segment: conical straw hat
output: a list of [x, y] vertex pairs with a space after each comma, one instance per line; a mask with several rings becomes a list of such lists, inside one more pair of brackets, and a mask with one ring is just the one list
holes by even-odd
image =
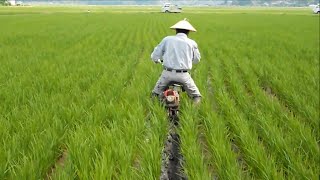
[[169, 28], [174, 29], [182, 29], [189, 30], [195, 32], [196, 32], [196, 29], [188, 22], [186, 18], [185, 19], [178, 22], [174, 25]]

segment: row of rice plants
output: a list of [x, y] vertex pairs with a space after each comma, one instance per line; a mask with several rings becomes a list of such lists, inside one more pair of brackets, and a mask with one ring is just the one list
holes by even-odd
[[[247, 43], [246, 48], [240, 48], [237, 52], [237, 57], [245, 57], [250, 61], [258, 61], [262, 63], [252, 63], [253, 70], [257, 73], [260, 79], [260, 86], [266, 89], [274, 95], [278, 97], [282, 104], [290, 110], [303, 121], [315, 130], [319, 125], [317, 120], [319, 103], [319, 78], [318, 74], [319, 70], [319, 34], [314, 32], [319, 32], [318, 17], [308, 16], [287, 16], [271, 22], [277, 23], [277, 28], [271, 27], [267, 28], [270, 34], [262, 31], [253, 32], [260, 38], [252, 38], [250, 43]], [[288, 31], [297, 20], [301, 20], [302, 23], [292, 31]], [[255, 47], [259, 47], [258, 51]]]
[[[195, 65], [192, 74], [196, 82], [199, 87], [204, 98], [201, 107], [195, 108], [191, 106], [184, 107], [185, 104], [182, 105], [182, 113], [183, 113], [181, 125], [182, 147], [182, 152], [185, 158], [185, 167], [187, 175], [193, 179], [197, 177], [202, 177], [202, 179], [222, 178], [223, 179], [237, 179], [248, 176], [245, 171], [242, 171], [241, 164], [238, 164], [237, 159], [238, 155], [234, 152], [232, 150], [228, 128], [225, 123], [217, 113], [216, 103], [214, 98], [217, 87], [212, 84], [215, 78], [212, 74], [212, 71], [216, 71], [216, 67], [213, 66], [210, 59], [216, 59], [216, 55], [212, 42], [207, 38], [206, 44], [200, 44], [200, 49], [203, 53], [203, 60], [197, 65]], [[195, 150], [189, 152], [190, 147]], [[209, 23], [207, 28], [212, 27]], [[202, 156], [196, 154], [201, 152]], [[197, 35], [192, 33], [192, 37]], [[192, 115], [188, 117], [189, 113]], [[198, 171], [199, 168], [203, 170]], [[188, 108], [185, 111], [184, 108]]]
[[[81, 124], [78, 130], [73, 133], [77, 136], [70, 138], [69, 142], [70, 156], [69, 160], [70, 166], [57, 173], [56, 177], [65, 177], [71, 170], [77, 177], [84, 178], [91, 178], [106, 179], [119, 178], [128, 179], [132, 178], [137, 179], [148, 179], [160, 176], [161, 152], [166, 131], [166, 116], [161, 106], [152, 104], [148, 101], [150, 93], [150, 78], [156, 79], [156, 74], [145, 74], [146, 71], [150, 70], [151, 61], [144, 63], [149, 57], [148, 49], [143, 44], [147, 38], [151, 39], [144, 34], [151, 29], [145, 28], [142, 32], [138, 25], [127, 29], [124, 33], [130, 36], [124, 41], [117, 39], [120, 43], [119, 47], [124, 47], [131, 50], [134, 53], [130, 54], [125, 52], [119, 53], [123, 55], [124, 59], [119, 59], [123, 64], [123, 74], [117, 74], [117, 79], [125, 76], [125, 79], [114, 82], [111, 86], [111, 92], [105, 92], [109, 97], [113, 97], [112, 102], [106, 109], [105, 114], [110, 120], [102, 130], [101, 123], [93, 124], [94, 127], [88, 129], [90, 133], [86, 135], [82, 133], [86, 128], [86, 124]], [[102, 116], [104, 107], [92, 116], [98, 122], [106, 118]], [[88, 138], [87, 145], [83, 146], [86, 156], [82, 158], [83, 151], [76, 146], [83, 141]], [[100, 137], [95, 135], [96, 127], [107, 136]], [[103, 89], [99, 89], [100, 85], [96, 85], [99, 91], [106, 91]], [[147, 27], [151, 22], [149, 19], [146, 24]], [[112, 78], [108, 81], [115, 79], [116, 78]]]
[[[272, 125], [278, 124], [284, 132], [292, 132], [292, 137], [287, 135], [284, 137], [292, 139], [290, 142], [295, 142], [295, 147], [299, 147], [294, 153], [298, 152], [304, 154], [299, 157], [302, 158], [307, 158], [312, 165], [305, 168], [310, 170], [301, 170], [302, 174], [308, 177], [312, 177], [312, 173], [314, 173], [317, 166], [313, 163], [317, 160], [316, 155], [318, 151], [315, 138], [315, 134], [312, 129], [308, 128], [308, 124], [300, 123], [301, 122], [299, 118], [290, 116], [290, 113], [283, 111], [283, 107], [279, 103], [271, 101], [263, 92], [262, 88], [259, 84], [255, 84], [251, 87], [258, 93], [254, 93], [247, 87], [257, 80], [254, 75], [252, 79], [248, 79], [244, 83], [244, 85], [248, 94], [257, 98], [257, 100], [252, 102], [259, 106], [261, 101], [264, 106], [260, 108], [267, 113], [263, 114], [261, 118], [268, 117], [273, 119], [275, 123]], [[236, 35], [231, 35], [226, 38], [221, 37], [221, 39], [227, 39], [225, 43], [216, 48], [213, 43], [209, 46], [215, 49], [214, 53], [220, 55], [222, 60], [220, 61], [225, 61], [230, 59], [234, 60], [224, 67], [229, 70], [228, 66], [232, 67], [232, 63], [239, 64], [239, 66], [245, 67], [242, 73], [248, 73], [252, 72], [251, 66], [253, 64], [258, 67], [268, 61], [275, 61], [264, 56], [261, 49], [264, 45], [260, 43], [261, 39], [257, 38], [260, 33], [263, 34], [262, 31], [245, 30], [249, 35], [247, 40], [244, 42], [249, 42], [258, 45], [250, 48], [251, 44], [247, 44], [246, 48], [241, 47], [236, 49], [232, 48], [228, 43], [228, 41], [237, 46], [239, 42]], [[237, 95], [233, 95], [235, 100], [241, 99], [241, 95], [237, 93]], [[272, 73], [270, 70], [269, 74], [275, 74], [279, 72], [275, 67]], [[281, 43], [284, 39], [278, 39], [274, 38], [274, 40]], [[253, 39], [248, 32], [256, 34]], [[310, 46], [310, 50], [316, 50], [316, 47]], [[277, 49], [276, 43], [274, 46], [269, 48]], [[287, 59], [283, 59], [283, 61], [290, 61], [291, 57]], [[243, 108], [244, 113], [248, 111], [247, 108]], [[300, 26], [301, 31], [306, 27]], [[282, 27], [279, 27], [279, 31], [282, 32]], [[261, 47], [255, 42], [259, 41]], [[276, 119], [282, 120], [277, 122]], [[261, 26], [257, 23], [257, 27]], [[239, 29], [240, 33], [243, 29]], [[212, 67], [212, 69], [220, 67]], [[298, 157], [296, 161], [300, 161]], [[300, 132], [297, 136], [297, 131]], [[256, 54], [256, 57], [252, 56]], [[251, 56], [251, 59], [247, 58]], [[307, 125], [307, 127], [303, 126]]]
[[[31, 14], [19, 19], [10, 15], [0, 39], [5, 45], [4, 53], [0, 53], [2, 61], [0, 81], [0, 98], [4, 103], [0, 105], [1, 114], [0, 133], [2, 140], [0, 148], [1, 155], [0, 164], [0, 178], [33, 179], [45, 178], [62, 179], [156, 179], [160, 176], [161, 152], [166, 135], [167, 122], [165, 110], [158, 104], [149, 100], [150, 92], [162, 69], [148, 60], [152, 49], [164, 36], [174, 32], [167, 28], [186, 15], [201, 32], [190, 35], [198, 41], [200, 49], [203, 53], [203, 60], [192, 72], [204, 98], [203, 104], [196, 109], [184, 95], [181, 110], [181, 132], [182, 152], [185, 158], [184, 169], [189, 179], [211, 179], [217, 177], [224, 179], [270, 178], [314, 178], [318, 168], [315, 157], [319, 152], [313, 131], [317, 121], [313, 118], [310, 125], [285, 110], [282, 103], [267, 96], [262, 89], [261, 81], [272, 80], [272, 88], [276, 87], [274, 80], [280, 86], [278, 79], [261, 74], [266, 71], [286, 81], [285, 86], [289, 86], [287, 93], [291, 96], [296, 95], [296, 88], [303, 90], [285, 78], [285, 73], [293, 75], [295, 80], [303, 80], [314, 74], [314, 80], [307, 79], [305, 85], [313, 85], [295, 101], [296, 107], [308, 102], [299, 100], [305, 98], [311, 102], [306, 109], [302, 109], [300, 115], [306, 119], [315, 117], [318, 96], [314, 94], [317, 90], [319, 76], [314, 73], [320, 65], [313, 61], [316, 55], [307, 58], [314, 66], [311, 73], [306, 73], [305, 77], [294, 76], [294, 71], [287, 70], [281, 64], [276, 62], [270, 53], [263, 55], [269, 48], [269, 44], [259, 44], [266, 39], [273, 50], [278, 48], [275, 41], [283, 42], [281, 34], [297, 18], [309, 22], [310, 16], [293, 16], [267, 15], [251, 16], [247, 14], [182, 14], [172, 15], [155, 13], [146, 15], [138, 13], [126, 14], [103, 13], [79, 14]], [[293, 32], [289, 39], [309, 27], [311, 23], [306, 23]], [[281, 35], [270, 40], [264, 36], [270, 33]], [[283, 59], [295, 59], [288, 53]], [[261, 57], [252, 64], [253, 56]], [[17, 29], [12, 36], [11, 28]], [[276, 28], [270, 28], [275, 24], [280, 25]], [[291, 44], [284, 43], [290, 50]], [[306, 97], [309, 92], [314, 98]], [[270, 63], [264, 62], [270, 56]], [[232, 59], [242, 59], [239, 63]], [[303, 62], [303, 67], [310, 67]], [[279, 67], [273, 68], [273, 63]]]
[[[64, 85], [68, 84], [72, 84], [74, 80], [70, 81], [64, 77], [65, 74], [64, 69], [59, 68], [55, 58], [61, 50], [55, 46], [55, 43], [62, 40], [58, 35], [58, 39], [54, 39], [52, 35], [43, 30], [44, 24], [47, 24], [48, 19], [42, 17], [38, 18], [23, 19], [10, 27], [15, 30], [14, 32], [5, 30], [0, 34], [8, 35], [1, 38], [5, 44], [4, 52], [1, 58], [2, 62], [1, 95], [2, 102], [1, 105], [1, 123], [2, 127], [0, 136], [4, 139], [1, 143], [2, 160], [1, 165], [1, 178], [9, 177], [13, 178], [24, 177], [31, 178], [43, 176], [55, 158], [55, 155], [62, 141], [67, 130], [71, 123], [78, 114], [69, 111], [64, 107], [72, 97], [72, 93], [66, 91]], [[38, 26], [30, 26], [30, 29], [26, 30], [21, 28], [36, 22]], [[63, 26], [72, 28], [76, 23], [71, 23], [67, 26]], [[59, 32], [64, 33], [63, 29], [55, 29]], [[74, 85], [69, 87], [77, 89]], [[17, 39], [21, 43], [15, 43]], [[66, 31], [64, 35], [69, 34]]]
[[306, 167], [310, 167], [315, 171], [317, 159], [317, 155], [319, 151], [317, 144], [316, 136], [313, 130], [310, 126], [306, 125], [300, 121], [301, 120], [294, 116], [290, 112], [286, 111], [283, 107], [275, 97], [271, 97], [265, 93], [263, 91], [259, 85], [257, 77], [253, 74], [250, 75], [250, 66], [238, 65], [243, 68], [242, 72], [244, 72], [246, 81], [250, 92], [254, 95], [255, 99], [254, 101], [257, 102], [257, 106], [267, 114], [262, 116], [271, 118], [267, 121], [274, 126], [276, 125], [282, 132], [284, 137], [294, 151], [294, 154], [300, 154], [302, 158], [308, 160]]
[[[213, 176], [211, 171], [208, 167], [210, 162], [204, 158], [207, 158], [203, 151], [203, 147], [201, 147], [201, 143], [207, 143], [199, 141], [199, 136], [203, 136], [199, 130], [199, 123], [200, 119], [197, 107], [192, 106], [190, 103], [186, 103], [182, 103], [183, 109], [180, 114], [180, 120], [179, 118], [181, 128], [179, 132], [181, 143], [182, 141], [181, 148], [181, 152], [183, 156], [184, 164], [184, 173], [191, 179], [212, 179]], [[189, 98], [184, 96], [183, 98]]]
[[[238, 147], [243, 159], [247, 165], [248, 170], [253, 177], [268, 178], [279, 177], [279, 175], [276, 168], [274, 159], [269, 157], [263, 145], [259, 140], [257, 132], [256, 132], [250, 128], [250, 124], [245, 116], [244, 112], [240, 109], [237, 106], [236, 98], [232, 96], [229, 92], [230, 90], [230, 86], [227, 79], [223, 75], [223, 70], [218, 73], [212, 75], [216, 78], [214, 84], [218, 88], [216, 95], [216, 99], [219, 104], [219, 108], [221, 111], [221, 115], [224, 119], [230, 129], [230, 133], [233, 135], [235, 146]], [[215, 63], [219, 69], [223, 68], [221, 64]]]
[[[12, 141], [3, 141], [4, 161], [2, 164], [4, 176], [31, 177], [44, 177], [51, 165], [55, 163], [55, 159], [60, 152], [64, 142], [61, 142], [70, 126], [73, 129], [77, 122], [87, 121], [90, 117], [87, 112], [101, 97], [108, 101], [112, 98], [116, 98], [120, 96], [118, 89], [122, 86], [126, 79], [130, 68], [134, 61], [130, 61], [130, 64], [126, 63], [127, 57], [118, 57], [120, 51], [131, 56], [129, 53], [130, 48], [123, 49], [123, 44], [118, 45], [118, 47], [113, 46], [119, 39], [112, 39], [113, 43], [101, 37], [102, 33], [96, 33], [97, 30], [102, 29], [107, 32], [112, 28], [105, 28], [103, 24], [97, 26], [96, 21], [100, 20], [98, 15], [93, 24], [84, 28], [76, 39], [81, 39], [63, 52], [54, 47], [54, 42], [65, 44], [61, 39], [56, 40], [51, 34], [67, 34], [74, 24], [67, 26], [63, 25], [65, 29], [58, 29], [60, 24], [56, 27], [52, 26], [55, 31], [49, 33], [50, 37], [46, 36], [47, 32], [40, 38], [36, 36], [29, 37], [27, 41], [33, 41], [32, 45], [54, 50], [58, 51], [50, 57], [45, 52], [46, 58], [40, 57], [34, 62], [36, 55], [42, 56], [43, 51], [30, 53], [30, 60], [25, 56], [19, 58], [28, 68], [23, 75], [11, 80], [12, 86], [3, 77], [3, 81], [6, 85], [2, 92], [8, 92], [2, 94], [5, 101], [4, 108], [8, 110], [10, 114], [4, 113], [8, 126], [4, 125], [4, 139], [12, 139]], [[91, 48], [87, 51], [82, 51], [93, 44], [101, 47], [99, 49]], [[101, 91], [105, 88], [111, 90], [110, 92], [96, 92], [95, 86]], [[105, 54], [112, 54], [108, 57], [109, 62], [103, 61]], [[45, 22], [41, 17], [37, 26], [41, 26]], [[116, 27], [110, 35], [106, 33], [106, 38], [115, 33], [118, 29]], [[14, 88], [17, 96], [9, 96]], [[113, 69], [107, 68], [107, 63], [113, 64]], [[112, 77], [116, 77], [120, 80], [115, 84]], [[91, 34], [86, 34], [86, 28], [91, 29]], [[51, 43], [46, 44], [45, 38], [51, 39]], [[24, 72], [23, 69], [18, 72], [14, 72], [20, 69], [16, 69], [11, 73], [17, 73]], [[105, 45], [110, 45], [106, 52], [104, 49]], [[18, 106], [15, 111], [10, 112], [14, 106]], [[60, 18], [70, 18], [69, 16], [61, 15]], [[20, 108], [25, 102], [28, 103], [26, 107]], [[101, 80], [104, 84], [96, 83], [97, 80]], [[51, 137], [53, 133], [59, 133], [55, 137]], [[14, 59], [8, 55], [5, 59]], [[16, 85], [21, 82], [21, 89]], [[130, 38], [124, 36], [122, 41]], [[44, 135], [47, 130], [49, 138]], [[34, 67], [29, 65], [38, 62]], [[10, 48], [16, 48], [11, 43]], [[15, 65], [8, 63], [8, 67]], [[20, 93], [22, 100], [18, 100]], [[111, 89], [110, 86], [119, 86]], [[33, 162], [38, 160], [46, 162]], [[88, 17], [80, 16], [80, 19]], [[17, 49], [23, 49], [23, 47], [17, 47]], [[26, 114], [22, 111], [26, 108]], [[53, 125], [57, 125], [58, 131]], [[43, 153], [43, 157], [37, 158]], [[70, 23], [74, 17], [71, 16]], [[112, 109], [112, 102], [109, 108]], [[27, 112], [35, 115], [28, 115]], [[25, 77], [23, 81], [20, 77]], [[107, 98], [102, 96], [107, 94]], [[15, 141], [13, 136], [17, 136]], [[47, 144], [42, 145], [42, 141]], [[35, 139], [33, 134], [37, 135]], [[119, 74], [120, 70], [123, 75]], [[25, 125], [27, 122], [30, 126]], [[101, 112], [97, 115], [101, 116]], [[52, 120], [56, 120], [55, 124]], [[31, 19], [31, 24], [34, 19]]]
[[[182, 110], [181, 131], [182, 152], [185, 158], [185, 170], [188, 176], [193, 179], [211, 179], [214, 177], [229, 179], [237, 179], [243, 176], [240, 166], [236, 163], [236, 154], [231, 150], [231, 146], [229, 142], [228, 132], [225, 123], [218, 118], [214, 108], [210, 89], [210, 85], [201, 87], [206, 87], [209, 90], [201, 91], [204, 98], [201, 107], [194, 107], [189, 104], [183, 104]], [[206, 81], [209, 74], [203, 72], [196, 75], [201, 80], [197, 81], [199, 87], [206, 84]], [[197, 69], [200, 73], [202, 68], [205, 68], [209, 66], [202, 66]], [[201, 78], [197, 75], [201, 74]]]
[[[201, 40], [205, 37], [200, 37], [199, 39], [203, 48], [202, 49], [205, 53], [203, 58], [209, 58], [210, 63], [205, 63], [206, 68], [199, 67], [195, 69], [197, 82], [200, 82], [200, 86], [207, 91], [214, 91], [207, 94], [202, 91], [205, 98], [211, 98], [216, 95], [216, 90], [218, 91], [224, 86], [211, 83], [204, 82], [205, 74], [208, 74], [208, 70], [214, 71], [222, 67], [216, 66], [213, 61], [224, 61], [230, 59], [235, 59], [236, 61], [228, 61], [224, 68], [225, 74], [221, 77], [221, 71], [207, 80], [213, 82], [221, 79], [225, 79], [226, 87], [226, 92], [230, 93], [231, 98], [235, 100], [235, 104], [243, 114], [245, 119], [252, 119], [254, 123], [249, 122], [248, 125], [252, 130], [257, 132], [256, 140], [260, 139], [264, 145], [261, 150], [265, 149], [265, 152], [277, 169], [271, 167], [272, 171], [266, 171], [266, 174], [261, 173], [255, 168], [256, 172], [250, 174], [254, 176], [261, 177], [261, 175], [274, 176], [285, 178], [291, 177], [310, 178], [315, 177], [315, 173], [318, 167], [315, 163], [317, 161], [318, 148], [312, 131], [299, 120], [288, 113], [284, 113], [283, 108], [281, 103], [275, 102], [263, 93], [261, 85], [257, 84], [251, 84], [257, 80], [255, 76], [243, 82], [236, 80], [240, 74], [234, 75], [231, 79], [228, 74], [234, 74], [235, 68], [231, 72], [232, 64], [240, 60], [239, 64], [246, 68], [243, 72], [253, 72], [250, 68], [253, 64], [257, 67], [267, 61], [273, 61], [264, 56], [261, 52], [264, 45], [252, 47], [249, 53], [247, 47], [252, 45], [244, 46], [238, 50], [230, 47], [237, 46], [239, 37], [233, 34], [229, 34], [225, 33], [219, 37], [219, 32], [221, 35], [221, 26], [214, 26], [221, 23], [218, 19], [214, 20], [206, 20], [207, 26], [202, 23], [204, 32], [209, 29], [213, 30], [215, 35], [210, 38], [206, 37], [204, 42]], [[237, 27], [240, 34], [245, 29], [248, 34], [247, 38], [244, 42], [261, 42], [261, 38], [264, 31], [253, 29], [247, 31], [246, 26], [250, 26], [250, 23], [245, 23]], [[214, 100], [209, 100], [210, 105], [201, 106], [207, 114], [214, 109], [221, 111], [220, 107], [215, 104]], [[218, 177], [224, 177], [225, 173], [216, 173], [218, 166], [211, 169]], [[242, 58], [246, 56], [256, 55], [255, 61], [251, 63], [250, 59]], [[283, 26], [278, 28], [262, 27], [277, 32], [279, 29], [281, 33]], [[270, 68], [269, 74], [274, 74], [279, 73], [279, 70]], [[303, 32], [303, 28], [310, 25], [310, 20], [306, 20], [309, 22], [299, 27]], [[308, 46], [306, 49], [316, 50], [316, 46]], [[210, 120], [214, 122], [215, 117], [214, 112], [211, 112], [212, 116]], [[207, 141], [209, 142], [215, 137], [207, 136]], [[215, 153], [204, 153], [203, 156], [210, 156]], [[224, 19], [223, 23], [226, 27], [230, 25]], [[274, 38], [275, 41], [279, 42], [286, 40]], [[310, 37], [311, 42], [316, 35], [314, 33]], [[294, 72], [286, 71], [282, 72], [294, 75]], [[218, 151], [219, 147], [215, 147], [211, 152]], [[199, 79], [199, 71], [204, 71]], [[275, 43], [272, 48], [278, 49]], [[288, 62], [293, 58], [293, 54], [287, 61]], [[312, 76], [305, 75], [304, 77], [312, 78]], [[220, 42], [218, 47], [214, 42]], [[292, 37], [297, 33], [301, 32], [293, 32]], [[314, 69], [319, 68], [316, 63]], [[252, 94], [252, 87], [256, 93]], [[223, 121], [223, 118], [219, 117], [218, 120]], [[319, 78], [316, 74], [313, 78]], [[291, 23], [285, 24], [284, 28]], [[292, 17], [287, 17], [284, 19], [290, 19]], [[261, 26], [261, 23], [254, 25]], [[295, 40], [294, 42], [298, 43], [299, 40]], [[216, 54], [222, 57], [215, 57]], [[306, 61], [300, 64], [306, 64]], [[314, 98], [315, 101], [320, 98]], [[188, 167], [188, 161], [185, 166]], [[209, 169], [212, 166], [208, 164]], [[230, 158], [230, 153], [224, 153], [229, 155]], [[242, 26], [244, 29], [238, 28]], [[311, 106], [317, 107], [315, 104]], [[278, 117], [281, 121], [277, 121]], [[308, 159], [307, 163], [304, 159]], [[211, 163], [217, 162], [213, 160]], [[254, 174], [258, 171], [258, 175]], [[205, 48], [210, 46], [210, 49]], [[297, 134], [297, 131], [302, 133]], [[282, 22], [282, 20], [277, 21]]]
[[[315, 173], [315, 169], [311, 170], [310, 167], [315, 168], [314, 160], [312, 157], [310, 160], [308, 156], [315, 157], [316, 153], [316, 144], [309, 131], [303, 130], [303, 126], [293, 126], [296, 130], [290, 134], [286, 134], [287, 131], [284, 132], [275, 125], [278, 124], [276, 118], [271, 114], [277, 114], [282, 112], [270, 112], [270, 108], [262, 107], [258, 106], [264, 101], [256, 101], [260, 98], [256, 96], [263, 96], [263, 94], [254, 94], [250, 95], [246, 93], [243, 84], [238, 77], [240, 76], [236, 72], [233, 62], [226, 59], [227, 73], [229, 77], [226, 77], [230, 80], [231, 92], [235, 98], [237, 96], [237, 103], [247, 115], [248, 120], [252, 121], [251, 125], [259, 134], [259, 135], [269, 148], [268, 149], [271, 153], [273, 157], [277, 158], [279, 162], [278, 165], [283, 165], [286, 170], [286, 176], [290, 176], [304, 178], [312, 177], [311, 173]], [[301, 154], [291, 150], [298, 149], [301, 144], [313, 147], [301, 150], [302, 156]], [[299, 141], [299, 144], [293, 144], [292, 141]], [[266, 106], [272, 105], [272, 101], [267, 103]], [[308, 163], [304, 164], [306, 158], [308, 159]], [[300, 134], [295, 133], [299, 129]], [[292, 124], [289, 119], [288, 125]], [[252, 78], [250, 81], [254, 81]], [[292, 129], [289, 126], [288, 129]], [[315, 174], [313, 174], [314, 178]]]
[[[294, 74], [284, 70], [278, 72], [272, 76], [269, 75], [275, 70], [272, 70], [274, 65], [267, 64], [269, 65], [257, 67], [256, 64], [252, 66], [261, 78], [260, 84], [264, 84], [261, 86], [266, 86], [270, 87], [273, 94], [279, 97], [283, 104], [296, 116], [303, 122], [308, 126], [312, 128], [318, 139], [319, 139], [319, 132], [316, 130], [319, 126], [319, 122], [317, 119], [320, 110], [316, 107], [319, 107], [319, 95], [317, 89], [319, 90], [319, 84], [315, 83], [318, 81], [313, 80], [314, 82], [312, 85], [308, 84], [308, 78], [312, 79], [316, 79], [317, 76], [316, 73], [306, 78], [302, 78]], [[313, 69], [317, 69], [315, 64], [314, 68], [309, 68], [311, 72]], [[261, 67], [263, 67], [264, 71], [261, 71]], [[293, 74], [288, 77], [288, 73]], [[295, 83], [300, 82], [302, 83]]]

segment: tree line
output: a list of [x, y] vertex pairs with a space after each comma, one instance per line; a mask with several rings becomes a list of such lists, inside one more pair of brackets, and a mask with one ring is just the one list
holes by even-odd
[[[251, 5], [268, 5], [289, 6], [300, 6], [312, 4], [318, 4], [320, 0], [159, 0], [126, 0], [126, 2], [130, 2], [130, 4], [159, 4], [159, 2], [166, 2], [186, 4], [194, 5], [201, 4], [208, 4], [210, 5], [220, 3], [218, 4], [224, 5], [222, 4], [229, 5], [244, 5], [242, 6]], [[67, 2], [80, 3], [94, 4], [99, 1], [101, 2], [97, 4], [116, 4], [120, 3], [123, 4], [123, 0], [98, 0], [100, 1], [95, 0], [39, 0], [42, 2], [53, 2], [57, 3], [61, 2], [63, 3]], [[24, 3], [32, 2], [36, 2], [38, 0], [18, 0]], [[0, 0], [0, 4], [4, 5], [8, 4], [7, 0]]]

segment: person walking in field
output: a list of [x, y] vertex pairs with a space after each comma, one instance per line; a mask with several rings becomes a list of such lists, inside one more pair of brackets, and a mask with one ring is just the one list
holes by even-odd
[[154, 49], [151, 55], [151, 59], [156, 63], [160, 63], [163, 59], [163, 67], [164, 69], [154, 88], [152, 92], [152, 97], [159, 97], [163, 92], [170, 82], [176, 82], [182, 84], [188, 95], [196, 104], [200, 103], [201, 95], [194, 81], [188, 72], [192, 69], [192, 64], [198, 63], [201, 58], [197, 43], [193, 39], [188, 38], [189, 32], [196, 32], [196, 29], [185, 19], [178, 22], [174, 25], [169, 28], [175, 29], [177, 35], [173, 36], [168, 36], [163, 39]]

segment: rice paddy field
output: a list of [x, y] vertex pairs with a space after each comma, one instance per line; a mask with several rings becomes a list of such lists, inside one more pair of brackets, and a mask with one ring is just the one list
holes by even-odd
[[319, 15], [314, 15], [310, 9], [260, 8], [185, 8], [182, 14], [162, 14], [159, 7], [106, 7], [102, 6], [48, 7], [0, 7], [0, 179], [160, 179], [161, 153], [167, 133], [168, 121], [166, 111], [159, 103], [151, 101], [150, 94], [162, 70], [161, 65], [154, 64], [150, 59], [151, 50], [166, 36], [175, 34], [169, 27], [186, 17], [198, 31], [188, 36], [198, 43], [202, 58], [199, 64], [195, 65], [191, 73], [203, 96], [201, 106], [194, 106], [186, 95], [182, 94], [179, 131], [181, 142], [181, 151], [184, 158], [184, 172], [190, 180], [224, 179], [318, 179], [320, 167], [319, 142]]

